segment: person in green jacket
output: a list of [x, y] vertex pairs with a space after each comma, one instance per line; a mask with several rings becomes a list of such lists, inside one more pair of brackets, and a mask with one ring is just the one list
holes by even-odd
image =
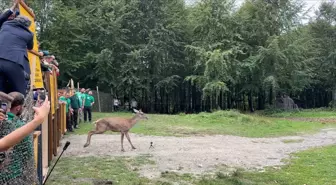
[[84, 115], [83, 117], [84, 107], [85, 91], [85, 89], [83, 88], [79, 91], [78, 89], [76, 93], [76, 94], [78, 97], [80, 101], [79, 104], [80, 102], [80, 108], [78, 110], [78, 115], [79, 123], [81, 123], [83, 119]]
[[75, 129], [76, 129], [80, 128], [78, 126], [78, 111], [80, 108], [80, 100], [76, 94], [74, 94], [69, 98], [70, 100], [70, 104], [71, 118], [72, 124]]
[[92, 95], [92, 91], [89, 91], [85, 98], [84, 105], [84, 122], [88, 121], [87, 120], [87, 115], [88, 117], [89, 122], [93, 121], [92, 120], [92, 107], [94, 104], [94, 97]]
[[[33, 147], [33, 138], [31, 134], [25, 138], [19, 143], [10, 149], [9, 151], [0, 153], [0, 184], [9, 184], [7, 185], [16, 184], [37, 184], [37, 176], [35, 166]], [[13, 92], [9, 94], [14, 99], [11, 104], [11, 108], [7, 115], [7, 119], [5, 123], [1, 126], [1, 130], [0, 139], [4, 134], [6, 135], [21, 127], [25, 125], [25, 122], [18, 117], [23, 113], [24, 95], [17, 92]]]
[[72, 126], [71, 115], [70, 109], [71, 101], [69, 98], [70, 96], [68, 92], [67, 93], [66, 91], [65, 96], [60, 96], [59, 101], [60, 101], [66, 104], [66, 125], [67, 129], [69, 132], [73, 132]]

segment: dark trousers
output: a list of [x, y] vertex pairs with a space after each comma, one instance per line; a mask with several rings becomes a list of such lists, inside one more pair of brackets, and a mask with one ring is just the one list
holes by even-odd
[[84, 120], [86, 123], [87, 119], [87, 115], [88, 117], [89, 122], [93, 121], [92, 120], [92, 107], [84, 107]]
[[78, 109], [73, 109], [72, 120], [72, 124], [74, 127], [75, 129], [78, 125]]
[[114, 111], [118, 111], [119, 107], [119, 106], [114, 105]]
[[66, 126], [68, 131], [72, 131], [72, 123], [70, 113], [68, 113], [70, 112], [66, 113]]
[[16, 63], [6, 60], [0, 58], [0, 91], [7, 93], [14, 92], [19, 92], [23, 94], [24, 95], [26, 95], [27, 84], [25, 80], [25, 75], [23, 67]]

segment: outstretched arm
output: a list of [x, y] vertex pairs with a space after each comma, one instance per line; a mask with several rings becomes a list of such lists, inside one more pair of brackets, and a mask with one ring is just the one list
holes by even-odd
[[8, 10], [4, 12], [4, 13], [0, 15], [0, 29], [2, 25], [5, 21], [7, 21], [10, 16], [14, 13], [15, 8], [17, 8], [19, 4], [19, 1], [21, 0], [14, 0], [13, 6]]
[[13, 11], [12, 10], [8, 10], [6, 11], [2, 14], [0, 16], [0, 27], [1, 27], [3, 23], [7, 20], [9, 20], [7, 19], [11, 16], [9, 15], [12, 15]]
[[0, 140], [0, 152], [3, 152], [9, 149], [17, 144], [34, 131], [39, 125], [43, 123], [44, 120], [47, 116], [49, 112], [50, 108], [50, 101], [49, 103], [47, 96], [45, 100], [45, 101], [42, 105], [42, 106], [38, 108], [34, 108], [35, 112], [35, 116], [33, 120], [30, 122], [12, 132], [1, 139]]

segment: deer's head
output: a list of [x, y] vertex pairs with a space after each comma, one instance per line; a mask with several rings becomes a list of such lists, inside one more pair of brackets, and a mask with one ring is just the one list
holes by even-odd
[[136, 114], [136, 115], [139, 119], [143, 119], [148, 120], [148, 117], [143, 113], [141, 109], [139, 110], [133, 109]]

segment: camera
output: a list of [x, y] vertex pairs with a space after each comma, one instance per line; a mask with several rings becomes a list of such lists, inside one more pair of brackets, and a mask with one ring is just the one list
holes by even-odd
[[1, 92], [0, 93], [0, 102], [1, 106], [0, 110], [2, 113], [6, 113], [7, 111], [10, 107], [10, 105], [13, 100], [13, 98], [5, 93]]

